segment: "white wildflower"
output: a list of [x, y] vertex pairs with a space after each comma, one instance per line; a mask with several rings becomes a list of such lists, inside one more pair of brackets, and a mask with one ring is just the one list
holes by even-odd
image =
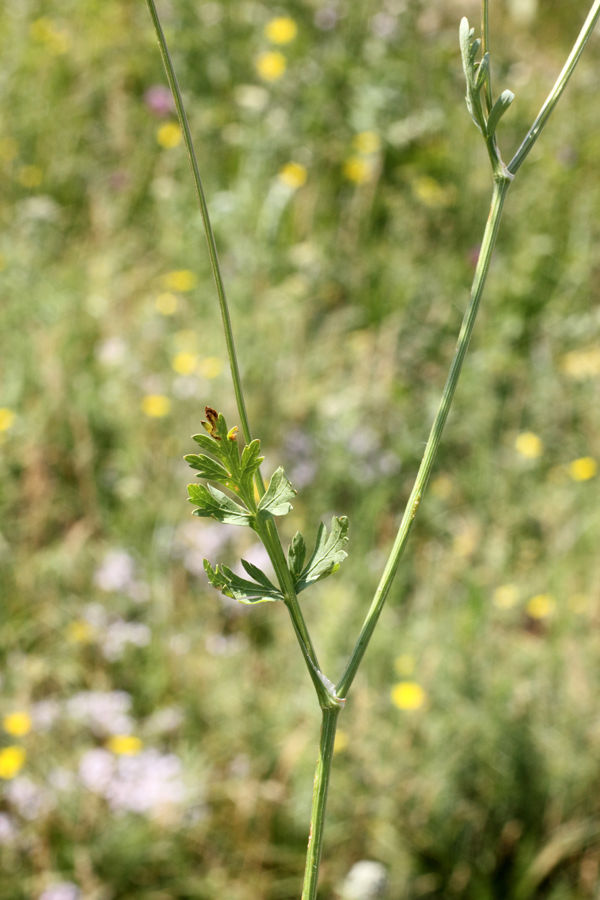
[[80, 890], [73, 882], [61, 882], [49, 887], [39, 896], [38, 900], [79, 900], [81, 895]]
[[387, 882], [387, 875], [385, 867], [377, 861], [363, 860], [353, 865], [344, 882], [340, 892], [343, 900], [374, 900], [382, 896]]
[[86, 725], [95, 733], [101, 736], [119, 734], [130, 734], [133, 730], [134, 724], [129, 712], [131, 705], [131, 696], [123, 691], [113, 691], [111, 692], [80, 692], [69, 699], [66, 705], [68, 715], [74, 720]]
[[155, 818], [167, 808], [181, 805], [187, 796], [181, 773], [181, 764], [179, 758], [173, 754], [162, 754], [155, 750], [146, 750], [134, 757], [123, 756], [116, 758], [106, 750], [96, 749], [86, 752], [80, 763], [79, 772], [82, 783], [90, 790], [104, 796], [113, 812], [124, 812], [129, 811]]
[[7, 813], [0, 813], [0, 845], [5, 845], [13, 842], [18, 834], [13, 820]]
[[120, 619], [109, 625], [101, 639], [102, 652], [106, 659], [113, 661], [120, 659], [128, 643], [138, 647], [143, 647], [149, 645], [151, 638], [151, 632], [146, 624], [134, 622], [126, 622]]
[[22, 817], [28, 820], [35, 820], [52, 805], [52, 799], [50, 794], [27, 777], [23, 776], [14, 779], [5, 787], [5, 797], [19, 813]]
[[125, 592], [134, 580], [135, 572], [135, 562], [132, 556], [125, 551], [116, 549], [109, 551], [100, 565], [95, 571], [93, 579], [95, 584], [102, 590], [108, 592], [118, 591]]

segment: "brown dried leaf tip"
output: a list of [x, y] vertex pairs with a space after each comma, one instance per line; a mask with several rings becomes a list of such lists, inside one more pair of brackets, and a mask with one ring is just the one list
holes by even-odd
[[233, 426], [229, 431], [227, 435], [227, 439], [231, 441], [235, 441], [237, 440], [238, 428], [237, 426]]
[[217, 411], [207, 405], [205, 408], [205, 413], [207, 421], [202, 421], [202, 425], [210, 435], [210, 436], [219, 441], [221, 440], [218, 434], [217, 429], [218, 415]]

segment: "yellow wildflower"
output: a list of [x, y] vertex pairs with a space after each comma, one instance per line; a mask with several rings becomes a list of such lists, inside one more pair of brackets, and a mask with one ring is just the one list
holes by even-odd
[[553, 596], [546, 594], [541, 594], [533, 597], [528, 603], [526, 609], [529, 616], [535, 619], [542, 619], [551, 615], [554, 611], [556, 605]]
[[410, 676], [415, 670], [415, 660], [413, 656], [409, 654], [402, 654], [396, 658], [394, 662], [394, 667], [399, 676]]
[[108, 749], [116, 755], [135, 756], [141, 752], [143, 745], [142, 741], [137, 737], [132, 735], [113, 735], [108, 742]]
[[496, 589], [493, 596], [493, 602], [496, 607], [502, 609], [508, 609], [512, 608], [517, 604], [519, 597], [519, 592], [517, 586], [513, 584], [505, 584]]
[[157, 131], [156, 136], [158, 144], [165, 149], [171, 149], [176, 147], [181, 143], [182, 137], [181, 130], [179, 124], [174, 122], [168, 122], [160, 126]]
[[8, 408], [0, 408], [0, 432], [6, 431], [10, 429], [13, 425], [16, 417], [14, 411]]
[[150, 417], [158, 418], [166, 416], [169, 414], [171, 406], [171, 402], [168, 397], [161, 395], [146, 395], [142, 401], [142, 409], [145, 414]]
[[583, 380], [587, 378], [591, 378], [600, 374], [600, 347], [591, 347], [587, 349], [572, 351], [566, 354], [561, 358], [560, 365], [563, 372], [570, 377], [579, 380]]
[[23, 186], [27, 188], [34, 188], [39, 186], [43, 179], [43, 173], [41, 168], [35, 165], [26, 165], [21, 167], [17, 175], [18, 179]]
[[291, 43], [297, 35], [297, 23], [290, 17], [283, 16], [271, 19], [265, 27], [264, 32], [267, 39], [273, 43], [281, 45]]
[[448, 205], [453, 200], [453, 193], [451, 189], [445, 188], [437, 181], [433, 178], [429, 176], [422, 176], [415, 179], [412, 186], [415, 196], [426, 206], [430, 208], [436, 208]]
[[287, 65], [286, 58], [278, 51], [268, 51], [260, 54], [257, 58], [255, 63], [258, 74], [263, 80], [273, 82], [279, 79], [285, 72]]
[[335, 737], [333, 751], [334, 753], [343, 752], [346, 748], [348, 746], [349, 740], [347, 733], [342, 730], [338, 730]]
[[371, 180], [373, 175], [374, 169], [371, 162], [365, 159], [358, 157], [351, 157], [344, 163], [343, 170], [344, 176], [349, 180], [357, 184], [362, 184]]
[[278, 176], [280, 181], [288, 187], [295, 190], [303, 186], [307, 179], [307, 169], [302, 165], [294, 162], [290, 162], [281, 168]]
[[158, 312], [165, 316], [173, 315], [176, 311], [178, 302], [177, 298], [173, 293], [165, 292], [158, 295], [155, 301], [155, 306]]
[[568, 468], [571, 478], [576, 481], [586, 481], [594, 477], [597, 473], [597, 461], [591, 457], [582, 457], [571, 462]]
[[13, 137], [6, 137], [1, 139], [0, 140], [0, 160], [7, 162], [11, 161], [18, 155], [19, 149], [19, 144]]
[[32, 725], [31, 717], [26, 711], [17, 711], [4, 716], [2, 720], [2, 726], [5, 732], [16, 737], [22, 737], [26, 735], [30, 732]]
[[176, 354], [171, 363], [173, 370], [179, 374], [184, 375], [190, 375], [195, 371], [198, 363], [198, 359], [196, 355], [189, 352], [183, 351]]
[[67, 631], [67, 639], [72, 643], [89, 643], [93, 640], [94, 630], [90, 624], [90, 623], [83, 619], [79, 619], [68, 624]]
[[55, 55], [60, 55], [66, 52], [70, 46], [70, 40], [68, 34], [63, 30], [57, 27], [50, 19], [44, 17], [36, 20], [30, 25], [30, 36], [36, 43], [45, 44]]
[[421, 686], [415, 682], [403, 681], [396, 684], [391, 691], [391, 699], [393, 704], [398, 708], [402, 710], [413, 711], [422, 707], [426, 700], [426, 696], [425, 692]]
[[6, 780], [14, 778], [22, 768], [25, 762], [26, 754], [24, 748], [17, 746], [8, 746], [0, 750], [0, 778]]
[[381, 147], [381, 139], [378, 134], [372, 131], [365, 131], [355, 135], [355, 136], [352, 142], [355, 149], [362, 154], [372, 154], [378, 152]]
[[187, 292], [192, 291], [196, 284], [196, 276], [191, 270], [175, 270], [166, 274], [163, 279], [163, 283], [168, 291]]
[[223, 369], [223, 362], [220, 358], [213, 356], [202, 359], [199, 363], [197, 370], [202, 377], [209, 379], [213, 379], [219, 376]]
[[529, 459], [535, 459], [542, 455], [544, 448], [543, 442], [537, 435], [532, 432], [523, 432], [517, 436], [515, 443], [515, 447], [518, 453]]

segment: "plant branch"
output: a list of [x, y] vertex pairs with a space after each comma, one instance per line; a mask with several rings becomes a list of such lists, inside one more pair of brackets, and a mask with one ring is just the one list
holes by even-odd
[[[253, 440], [245, 403], [237, 358], [229, 309], [215, 241], [190, 129], [181, 93], [160, 20], [154, 0], [146, 0], [155, 30], [168, 81], [174, 100], [191, 168], [204, 228], [213, 275], [217, 291], [222, 318], [233, 383], [242, 430], [247, 444]], [[318, 676], [320, 671], [316, 655], [293, 585], [275, 522], [270, 520], [260, 534], [262, 540], [269, 554], [282, 589], [299, 644], [320, 702], [322, 706], [339, 705]], [[265, 483], [259, 468], [254, 476], [260, 497], [265, 494]]]
[[514, 175], [518, 170], [534, 145], [547, 122], [563, 92], [572, 74], [600, 16], [600, 0], [595, 0], [569, 56], [557, 80], [525, 138], [507, 168], [510, 173]]
[[321, 854], [325, 814], [327, 797], [338, 717], [340, 708], [323, 709], [322, 723], [318, 759], [315, 775], [310, 829], [302, 896], [302, 900], [315, 900], [317, 893], [319, 866]]
[[490, 212], [484, 234], [469, 301], [463, 320], [454, 356], [441, 400], [427, 443], [415, 483], [404, 513], [394, 545], [360, 634], [345, 671], [337, 686], [338, 696], [345, 698], [358, 669], [375, 628], [408, 540], [411, 528], [432, 470], [473, 330], [497, 235], [504, 201], [511, 182], [510, 177], [495, 179]]

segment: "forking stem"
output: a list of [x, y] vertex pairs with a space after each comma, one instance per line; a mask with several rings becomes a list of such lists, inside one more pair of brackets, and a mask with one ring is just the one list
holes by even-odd
[[[214, 236], [189, 125], [178, 82], [158, 13], [154, 0], [146, 0], [155, 30], [168, 81], [174, 100], [191, 168], [205, 233], [211, 265], [220, 307], [233, 384], [242, 429], [246, 443], [252, 442], [252, 434], [246, 408], [237, 358], [229, 309]], [[330, 706], [333, 699], [318, 676], [319, 665], [303, 614], [297, 599], [275, 522], [271, 519], [266, 526], [261, 537], [275, 568], [300, 647], [321, 706]], [[264, 480], [259, 468], [255, 476], [257, 489], [261, 497], [265, 492]]]

